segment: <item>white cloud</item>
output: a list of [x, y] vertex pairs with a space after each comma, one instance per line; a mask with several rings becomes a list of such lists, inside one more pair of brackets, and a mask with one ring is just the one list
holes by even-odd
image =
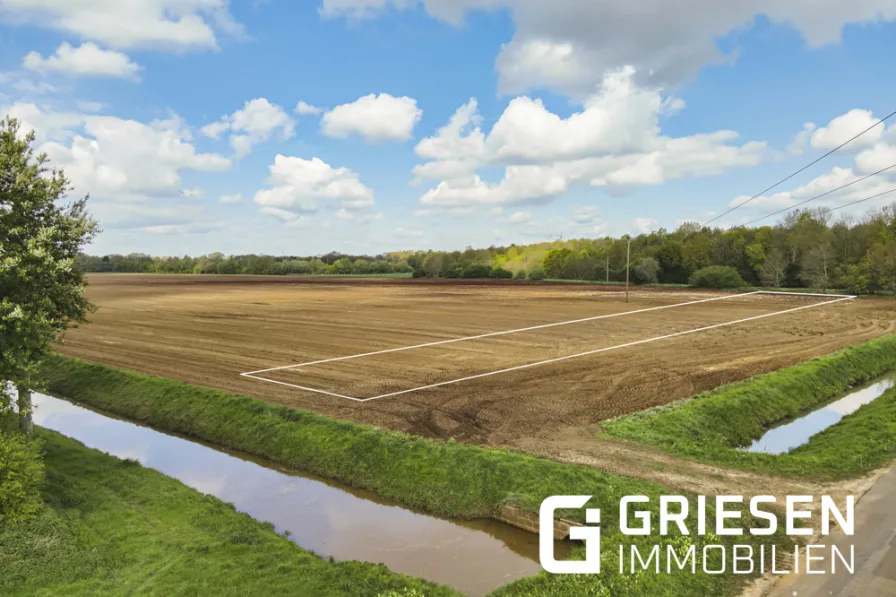
[[808, 122], [803, 125], [803, 130], [796, 134], [787, 148], [787, 152], [792, 155], [800, 155], [804, 153], [807, 146], [810, 142], [811, 137], [817, 128], [815, 124], [810, 122]]
[[198, 199], [204, 197], [204, 192], [198, 188], [192, 189], [183, 189], [182, 192], [183, 196], [189, 199]]
[[151, 48], [174, 51], [217, 47], [215, 29], [236, 36], [243, 35], [242, 28], [229, 13], [229, 0], [141, 0], [137, 1], [93, 0], [0, 0], [0, 9], [11, 17], [73, 34], [83, 39], [98, 41], [115, 48]]
[[654, 230], [659, 223], [658, 219], [640, 217], [635, 219], [633, 222], [634, 227], [638, 232], [646, 234]]
[[355, 173], [346, 168], [334, 168], [317, 157], [307, 161], [301, 158], [277, 155], [274, 162], [270, 167], [271, 176], [268, 181], [272, 188], [260, 190], [254, 195], [254, 202], [262, 207], [262, 213], [286, 219], [285, 213], [298, 217], [304, 213], [317, 212], [319, 200], [335, 202], [340, 208], [351, 211], [371, 207], [374, 203], [374, 195], [372, 190], [362, 184]]
[[362, 136], [370, 143], [390, 141], [404, 141], [410, 139], [414, 128], [422, 116], [422, 110], [418, 108], [416, 100], [409, 97], [394, 97], [386, 93], [376, 95], [372, 94], [360, 98], [354, 102], [337, 106], [323, 115], [321, 126], [325, 135], [336, 138], [346, 138], [355, 134]]
[[303, 115], [317, 115], [323, 113], [323, 108], [311, 105], [303, 101], [299, 101], [296, 106], [294, 111], [298, 114]]
[[[26, 71], [12, 71], [8, 72], [0, 72], [0, 85], [14, 90], [19, 93], [14, 99], [21, 101], [36, 96], [41, 96], [57, 92], [59, 90], [55, 86], [43, 80], [35, 79], [33, 74]], [[13, 99], [0, 90], [0, 101], [9, 100]]]
[[560, 3], [541, 0], [322, 0], [321, 14], [326, 17], [371, 18], [392, 7], [402, 9], [423, 5], [430, 14], [449, 23], [460, 24], [467, 11], [508, 9], [517, 27], [513, 39], [503, 47], [496, 61], [500, 90], [505, 93], [518, 93], [537, 88], [550, 88], [578, 97], [589, 95], [606, 72], [627, 65], [634, 65], [644, 78], [660, 84], [678, 84], [696, 74], [703, 66], [725, 60], [718, 46], [718, 39], [752, 24], [757, 15], [764, 14], [772, 21], [794, 27], [812, 48], [838, 42], [845, 24], [896, 20], [896, 5], [890, 0], [827, 0], [811, 7], [805, 0], [688, 0], [681, 2], [662, 0], [641, 0], [634, 9], [632, 3], [609, 0], [566, 0]]
[[267, 140], [278, 130], [283, 141], [294, 137], [295, 124], [281, 107], [270, 102], [265, 98], [258, 98], [246, 102], [242, 108], [216, 122], [202, 127], [201, 131], [205, 136], [216, 139], [226, 132], [230, 132], [230, 144], [234, 151], [237, 158], [242, 158], [249, 154], [254, 146]]
[[[872, 115], [871, 111], [866, 110], [854, 109], [834, 119], [826, 126], [815, 130], [811, 137], [810, 144], [812, 148], [824, 150], [832, 150], [873, 125], [879, 120]], [[884, 131], [884, 125], [882, 124], [873, 128], [850, 144], [841, 151], [848, 152], [859, 151], [875, 144], [881, 137]]]
[[46, 72], [56, 72], [75, 77], [85, 76], [116, 77], [139, 81], [138, 73], [142, 68], [130, 59], [126, 54], [111, 50], [105, 50], [91, 42], [87, 42], [76, 48], [64, 41], [53, 54], [44, 59], [38, 52], [34, 51], [25, 56], [23, 63], [24, 68], [35, 71]]
[[221, 171], [230, 168], [230, 161], [225, 157], [211, 153], [198, 153], [190, 141], [190, 132], [179, 117], [145, 123], [104, 115], [57, 112], [32, 104], [18, 103], [0, 110], [22, 120], [23, 128], [36, 130], [39, 141], [39, 150], [47, 153], [54, 165], [63, 167], [79, 195], [90, 193], [93, 197], [118, 201], [132, 201], [155, 197], [183, 197], [180, 174], [181, 170]]
[[223, 204], [235, 204], [243, 202], [243, 196], [240, 194], [224, 194], [219, 197], [219, 202]]
[[[840, 206], [890, 189], [896, 181], [896, 130], [892, 127], [886, 130], [881, 125], [857, 139], [842, 151], [846, 154], [849, 147], [854, 156], [854, 164], [850, 167], [835, 166], [829, 171], [796, 188], [756, 198], [741, 209], [754, 211], [742, 219], [744, 223], [762, 215], [756, 212], [772, 212], [783, 208], [796, 207], [798, 203], [811, 199], [804, 208]], [[832, 149], [878, 121], [871, 112], [856, 109], [834, 118], [828, 126], [816, 130], [811, 123], [803, 126], [804, 142], [811, 133], [811, 147], [821, 150]], [[751, 197], [739, 195], [730, 202], [729, 207], [739, 206]], [[846, 212], [856, 214], [868, 207], [863, 203], [854, 210], [847, 208]], [[885, 171], [860, 181], [864, 177], [883, 170]], [[846, 185], [851, 185], [841, 190], [834, 191]], [[825, 193], [825, 197], [814, 198]]]
[[[421, 203], [429, 208], [482, 204], [518, 204], [546, 202], [576, 185], [614, 188], [637, 185], [656, 185], [677, 178], [717, 175], [731, 168], [755, 165], [765, 157], [766, 144], [754, 142], [736, 145], [737, 133], [727, 130], [675, 139], [661, 135], [659, 120], [662, 115], [683, 109], [683, 102], [662, 95], [659, 90], [647, 89], [634, 84], [632, 69], [627, 68], [607, 75], [599, 93], [584, 101], [582, 110], [564, 118], [547, 110], [541, 101], [523, 97], [513, 99], [487, 135], [479, 127], [480, 119], [474, 99], [464, 104], [435, 136], [421, 140], [416, 147], [417, 155], [431, 160], [414, 168], [415, 184], [427, 179], [442, 180], [421, 197]], [[505, 167], [504, 179], [497, 183], [487, 183], [477, 174], [481, 168]]]
[[522, 211], [518, 211], [509, 216], [508, 221], [512, 223], [520, 224], [525, 223], [532, 221], [533, 216], [530, 212]]
[[72, 129], [83, 125], [86, 115], [73, 112], [59, 112], [47, 109], [43, 109], [34, 103], [17, 102], [11, 105], [2, 107], [0, 114], [8, 115], [18, 120], [23, 132], [34, 130], [38, 141], [42, 141], [50, 139], [56, 140], [70, 138], [73, 134]]

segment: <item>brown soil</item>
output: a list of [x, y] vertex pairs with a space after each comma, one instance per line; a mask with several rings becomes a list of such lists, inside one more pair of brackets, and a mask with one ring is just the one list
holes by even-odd
[[[451, 437], [476, 443], [524, 447], [532, 440], [569, 437], [569, 430], [587, 429], [609, 417], [673, 401], [728, 382], [775, 369], [895, 331], [896, 300], [861, 299], [396, 396], [360, 403], [242, 377], [238, 373], [454, 338], [703, 299], [712, 294], [658, 289], [634, 292], [626, 305], [619, 290], [590, 285], [459, 283], [385, 279], [377, 280], [215, 276], [91, 275], [88, 296], [99, 308], [91, 323], [69, 332], [60, 352], [119, 367], [210, 386], [340, 418], [428, 436]], [[825, 299], [760, 295], [701, 304], [267, 373], [268, 378], [353, 396], [367, 397], [790, 308]]]

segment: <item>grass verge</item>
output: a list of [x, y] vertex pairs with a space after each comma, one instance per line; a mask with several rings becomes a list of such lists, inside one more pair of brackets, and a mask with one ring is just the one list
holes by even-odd
[[843, 478], [860, 475], [886, 464], [896, 456], [896, 389], [892, 390], [813, 437], [809, 442], [786, 454], [778, 455], [751, 453], [736, 449], [748, 446], [777, 423], [809, 412], [839, 396], [855, 385], [896, 370], [896, 335], [889, 335], [781, 370], [725, 386], [667, 406], [622, 417], [603, 423], [606, 434], [656, 446], [674, 454], [711, 463], [773, 473], [809, 475], [828, 478]]
[[227, 596], [246, 595], [373, 596], [417, 590], [419, 595], [445, 597], [458, 595], [453, 590], [393, 573], [384, 566], [356, 562], [332, 563], [300, 548], [274, 531], [272, 526], [235, 511], [231, 505], [202, 494], [134, 461], [116, 459], [49, 430], [37, 431], [44, 445], [47, 480], [43, 489], [44, 505], [31, 520], [15, 525], [0, 526], [0, 560], [4, 571], [0, 578], [0, 594], [12, 596], [39, 595], [202, 595]]
[[[645, 507], [656, 521], [659, 497], [668, 493], [660, 485], [614, 475], [589, 467], [559, 463], [512, 452], [488, 449], [454, 442], [441, 442], [341, 421], [207, 388], [116, 369], [56, 355], [48, 362], [45, 370], [51, 390], [74, 400], [157, 427], [232, 448], [357, 487], [373, 490], [385, 497], [425, 511], [458, 518], [493, 517], [502, 503], [514, 503], [535, 512], [544, 498], [554, 495], [592, 495], [591, 505], [601, 507], [603, 574], [578, 576], [542, 574], [513, 583], [495, 592], [499, 597], [576, 595], [634, 597], [732, 595], [747, 577], [675, 570], [670, 574], [618, 573], [618, 546], [636, 544], [645, 555], [655, 543], [681, 550], [708, 544], [754, 543], [759, 538], [747, 536], [733, 538], [668, 536], [626, 537], [620, 532], [618, 503], [626, 495], [643, 495], [651, 499]], [[709, 570], [719, 569], [720, 557], [714, 552], [706, 558]], [[764, 541], [786, 547], [791, 544], [781, 533]], [[583, 511], [559, 512], [559, 516], [583, 522]], [[751, 518], [746, 511], [741, 522], [748, 528]]]

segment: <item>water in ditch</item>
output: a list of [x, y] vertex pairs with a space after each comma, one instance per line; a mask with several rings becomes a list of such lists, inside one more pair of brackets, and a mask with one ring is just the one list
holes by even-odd
[[749, 447], [747, 451], [774, 454], [783, 454], [808, 442], [812, 436], [837, 423], [844, 417], [856, 411], [861, 407], [871, 402], [896, 385], [896, 374], [854, 389], [841, 398], [822, 407], [809, 414], [771, 429]]
[[303, 548], [340, 561], [355, 560], [386, 564], [391, 570], [451, 586], [471, 597], [477, 597], [521, 577], [539, 573], [537, 535], [494, 521], [452, 521], [418, 513], [386, 502], [371, 493], [279, 470], [273, 465], [108, 416], [47, 395], [34, 394], [34, 422], [117, 457], [134, 459], [195, 489], [233, 504], [237, 509], [257, 519], [273, 523], [279, 533], [290, 532], [289, 538]]

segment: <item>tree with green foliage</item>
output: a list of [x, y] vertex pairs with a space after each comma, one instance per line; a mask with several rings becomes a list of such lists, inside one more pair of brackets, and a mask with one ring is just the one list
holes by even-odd
[[23, 134], [16, 119], [6, 118], [0, 121], [0, 410], [10, 410], [9, 381], [19, 387], [18, 408], [22, 431], [31, 431], [30, 391], [40, 387], [39, 365], [61, 333], [72, 324], [84, 321], [91, 307], [83, 294], [85, 279], [81, 269], [75, 265], [79, 253], [98, 231], [97, 224], [86, 212], [87, 197], [66, 203], [65, 198], [71, 187], [62, 170], [51, 168], [46, 154], [34, 154], [34, 132]]

